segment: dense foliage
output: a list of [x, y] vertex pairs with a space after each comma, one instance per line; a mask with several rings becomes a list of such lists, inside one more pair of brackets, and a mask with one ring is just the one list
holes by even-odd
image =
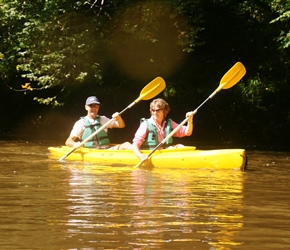
[[[227, 143], [240, 140], [251, 144], [266, 143], [273, 146], [288, 145], [289, 138], [290, 112], [288, 103], [290, 68], [289, 54], [290, 38], [290, 2], [282, 0], [256, 0], [248, 1], [226, 0], [162, 0], [156, 1], [118, 0], [82, 0], [78, 1], [66, 0], [0, 0], [0, 85], [4, 103], [13, 100], [21, 102], [14, 111], [13, 119], [7, 118], [2, 126], [21, 121], [20, 117], [40, 110], [36, 103], [46, 104], [46, 112], [54, 107], [54, 112], [72, 112], [68, 107], [80, 105], [88, 94], [96, 90], [104, 97], [110, 97], [113, 105], [105, 111], [113, 112], [116, 104], [124, 107], [137, 97], [138, 93], [145, 84], [157, 76], [165, 77], [167, 88], [163, 95], [172, 104], [172, 116], [181, 120], [186, 111], [193, 109], [205, 99], [216, 87], [223, 74], [237, 61], [241, 61], [247, 68], [247, 74], [238, 85], [207, 106], [196, 120], [197, 129], [212, 130], [211, 139], [223, 140]], [[12, 117], [3, 104], [0, 110], [2, 116]], [[200, 133], [196, 139], [209, 140], [205, 134]], [[136, 121], [147, 113], [132, 115]], [[37, 102], [31, 103], [32, 98]], [[33, 125], [35, 120], [31, 118]]]

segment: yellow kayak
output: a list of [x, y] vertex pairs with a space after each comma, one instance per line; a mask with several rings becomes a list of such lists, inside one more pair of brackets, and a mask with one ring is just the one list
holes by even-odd
[[[146, 161], [146, 166], [142, 166], [140, 167], [161, 168], [170, 168], [191, 169], [195, 168], [218, 169], [239, 169], [243, 171], [246, 169], [247, 161], [246, 153], [244, 149], [228, 149], [206, 150], [197, 150], [196, 147], [188, 146], [181, 148], [177, 148], [157, 150], [152, 155], [148, 161]], [[107, 166], [136, 166], [140, 161], [134, 153], [130, 150], [117, 150], [97, 149], [81, 148], [76, 150], [65, 158], [69, 161], [79, 161], [97, 164]], [[48, 149], [50, 153], [49, 157], [55, 159], [59, 159], [73, 149], [71, 147], [63, 146], [58, 147], [49, 147]], [[149, 154], [151, 150], [143, 150], [143, 154]]]

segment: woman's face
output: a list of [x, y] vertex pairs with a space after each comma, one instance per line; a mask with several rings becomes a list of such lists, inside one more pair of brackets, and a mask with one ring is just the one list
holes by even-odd
[[153, 105], [150, 109], [151, 117], [153, 117], [153, 119], [157, 121], [162, 122], [164, 118], [164, 113], [163, 109], [157, 106], [158, 105]]

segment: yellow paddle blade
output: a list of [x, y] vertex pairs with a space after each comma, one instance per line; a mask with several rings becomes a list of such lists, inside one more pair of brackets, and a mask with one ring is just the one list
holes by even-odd
[[135, 103], [139, 102], [141, 100], [147, 100], [151, 99], [157, 95], [166, 88], [166, 84], [163, 78], [161, 77], [157, 77], [149, 83], [144, 87], [140, 93], [140, 96], [135, 101]]
[[241, 62], [237, 62], [222, 78], [220, 82], [219, 90], [222, 89], [228, 89], [235, 85], [238, 81], [239, 82], [246, 73], [246, 69], [242, 63]]

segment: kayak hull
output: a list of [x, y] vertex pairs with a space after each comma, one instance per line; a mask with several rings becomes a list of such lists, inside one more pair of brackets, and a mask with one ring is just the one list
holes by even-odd
[[[197, 168], [220, 169], [239, 169], [243, 171], [246, 169], [247, 161], [246, 153], [244, 149], [228, 149], [206, 150], [198, 150], [194, 147], [187, 146], [182, 148], [176, 148], [161, 150], [156, 150], [149, 160], [142, 164], [141, 167], [150, 168], [175, 168], [188, 169]], [[78, 161], [92, 163], [107, 166], [134, 166], [138, 164], [140, 160], [137, 157], [132, 150], [117, 150], [95, 149], [81, 148], [76, 150], [65, 158], [65, 160], [72, 161]], [[58, 147], [49, 147], [48, 149], [50, 153], [48, 157], [55, 159], [59, 159], [72, 150], [72, 147], [63, 146]], [[143, 154], [149, 154], [151, 150], [143, 150]]]

